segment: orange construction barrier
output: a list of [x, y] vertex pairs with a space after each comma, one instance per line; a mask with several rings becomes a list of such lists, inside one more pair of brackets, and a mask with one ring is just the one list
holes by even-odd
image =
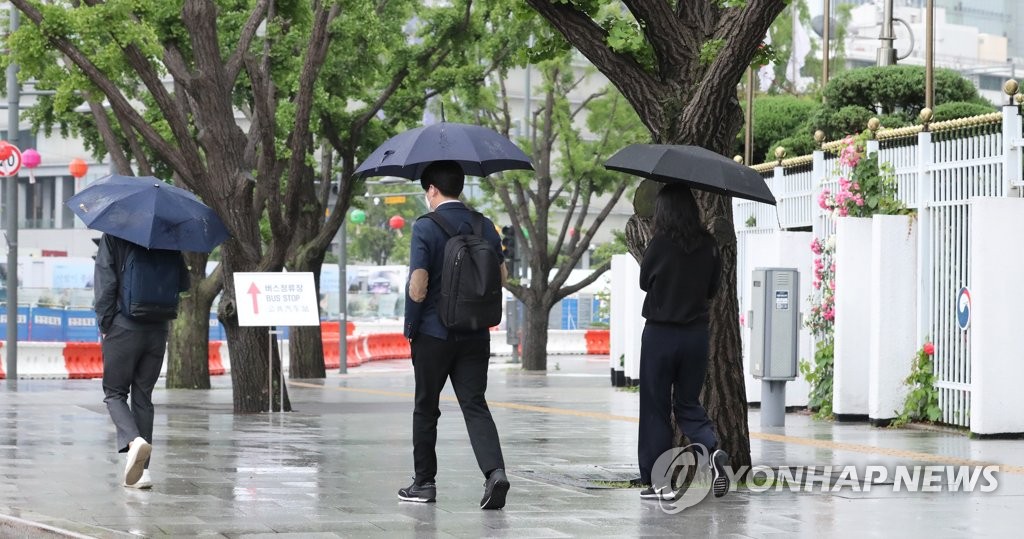
[[[361, 365], [365, 360], [364, 347], [366, 340], [366, 336], [350, 336], [346, 338], [347, 352], [347, 367], [355, 367]], [[339, 367], [340, 365], [340, 358], [339, 360]]]
[[391, 359], [407, 359], [411, 358], [411, 347], [407, 338], [402, 334], [391, 334], [392, 350]]
[[337, 338], [339, 330], [339, 321], [321, 321], [320, 325], [321, 329], [321, 336], [323, 340], [330, 338]]
[[335, 336], [324, 336], [322, 341], [325, 369], [338, 369], [340, 366], [340, 357], [339, 340], [336, 334]]
[[63, 353], [65, 360], [65, 367], [70, 379], [103, 378], [103, 367], [102, 352], [100, 343], [86, 342], [69, 342], [65, 344]]
[[220, 351], [221, 345], [221, 341], [210, 341], [208, 344], [208, 353], [209, 375], [216, 376], [225, 374], [225, 369], [222, 362]]
[[587, 355], [610, 355], [610, 334], [609, 330], [588, 330], [585, 335], [587, 346]]
[[367, 360], [371, 361], [385, 359], [389, 358], [388, 352], [389, 342], [385, 334], [370, 334], [366, 336], [366, 341], [369, 354]]

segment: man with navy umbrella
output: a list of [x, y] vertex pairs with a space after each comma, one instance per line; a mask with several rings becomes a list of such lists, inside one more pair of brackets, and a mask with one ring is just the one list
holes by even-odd
[[112, 175], [100, 179], [68, 200], [65, 204], [90, 228], [104, 232], [98, 243], [94, 275], [94, 306], [101, 338], [104, 400], [116, 429], [116, 451], [128, 454], [119, 482], [126, 488], [148, 489], [154, 486], [148, 470], [152, 450], [154, 413], [152, 393], [161, 371], [171, 321], [177, 316], [179, 294], [189, 289], [189, 272], [181, 251], [208, 252], [228, 237], [227, 229], [217, 215], [193, 194], [155, 178]]

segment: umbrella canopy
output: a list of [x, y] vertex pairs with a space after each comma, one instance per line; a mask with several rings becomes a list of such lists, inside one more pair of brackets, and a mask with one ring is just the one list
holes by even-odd
[[460, 164], [467, 175], [482, 177], [505, 170], [533, 170], [530, 158], [506, 137], [495, 131], [481, 126], [457, 123], [441, 122], [400, 133], [379, 146], [355, 171], [356, 177], [381, 176], [395, 176], [413, 180], [419, 178], [426, 166], [435, 161], [452, 160]]
[[100, 179], [69, 199], [66, 204], [89, 228], [101, 231], [148, 248], [201, 252], [208, 252], [230, 237], [227, 229], [216, 213], [191, 193], [152, 176], [140, 177], [110, 175]]
[[603, 164], [607, 168], [640, 176], [663, 183], [684, 183], [695, 189], [713, 192], [734, 197], [775, 205], [776, 201], [765, 181], [759, 173], [726, 157], [701, 147], [689, 145], [671, 145], [633, 144], [618, 151]]

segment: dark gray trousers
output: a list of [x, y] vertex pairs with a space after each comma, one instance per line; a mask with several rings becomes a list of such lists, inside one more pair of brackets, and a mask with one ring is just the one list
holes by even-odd
[[[151, 398], [153, 390], [161, 371], [168, 333], [168, 324], [157, 324], [145, 329], [130, 329], [114, 324], [102, 340], [104, 401], [117, 431], [117, 452], [126, 452], [130, 441], [140, 436], [152, 444], [154, 409]], [[128, 402], [129, 395], [131, 400], [130, 408]]]

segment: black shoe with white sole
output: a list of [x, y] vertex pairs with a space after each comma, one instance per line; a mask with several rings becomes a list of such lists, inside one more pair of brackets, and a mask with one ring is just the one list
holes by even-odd
[[648, 486], [640, 492], [640, 497], [643, 499], [647, 499], [671, 501], [675, 499], [676, 493], [667, 487], [664, 487], [656, 489], [652, 486]]
[[436, 501], [436, 484], [433, 482], [428, 482], [421, 484], [414, 483], [406, 488], [399, 489], [398, 494], [399, 499], [410, 502], [428, 503]]
[[481, 509], [500, 509], [504, 507], [507, 493], [511, 486], [503, 469], [495, 469], [490, 474], [485, 483], [485, 491], [480, 503]]
[[710, 464], [712, 475], [712, 484], [714, 496], [720, 498], [726, 495], [729, 490], [729, 481], [726, 469], [729, 463], [729, 454], [720, 449], [716, 449], [711, 455]]

